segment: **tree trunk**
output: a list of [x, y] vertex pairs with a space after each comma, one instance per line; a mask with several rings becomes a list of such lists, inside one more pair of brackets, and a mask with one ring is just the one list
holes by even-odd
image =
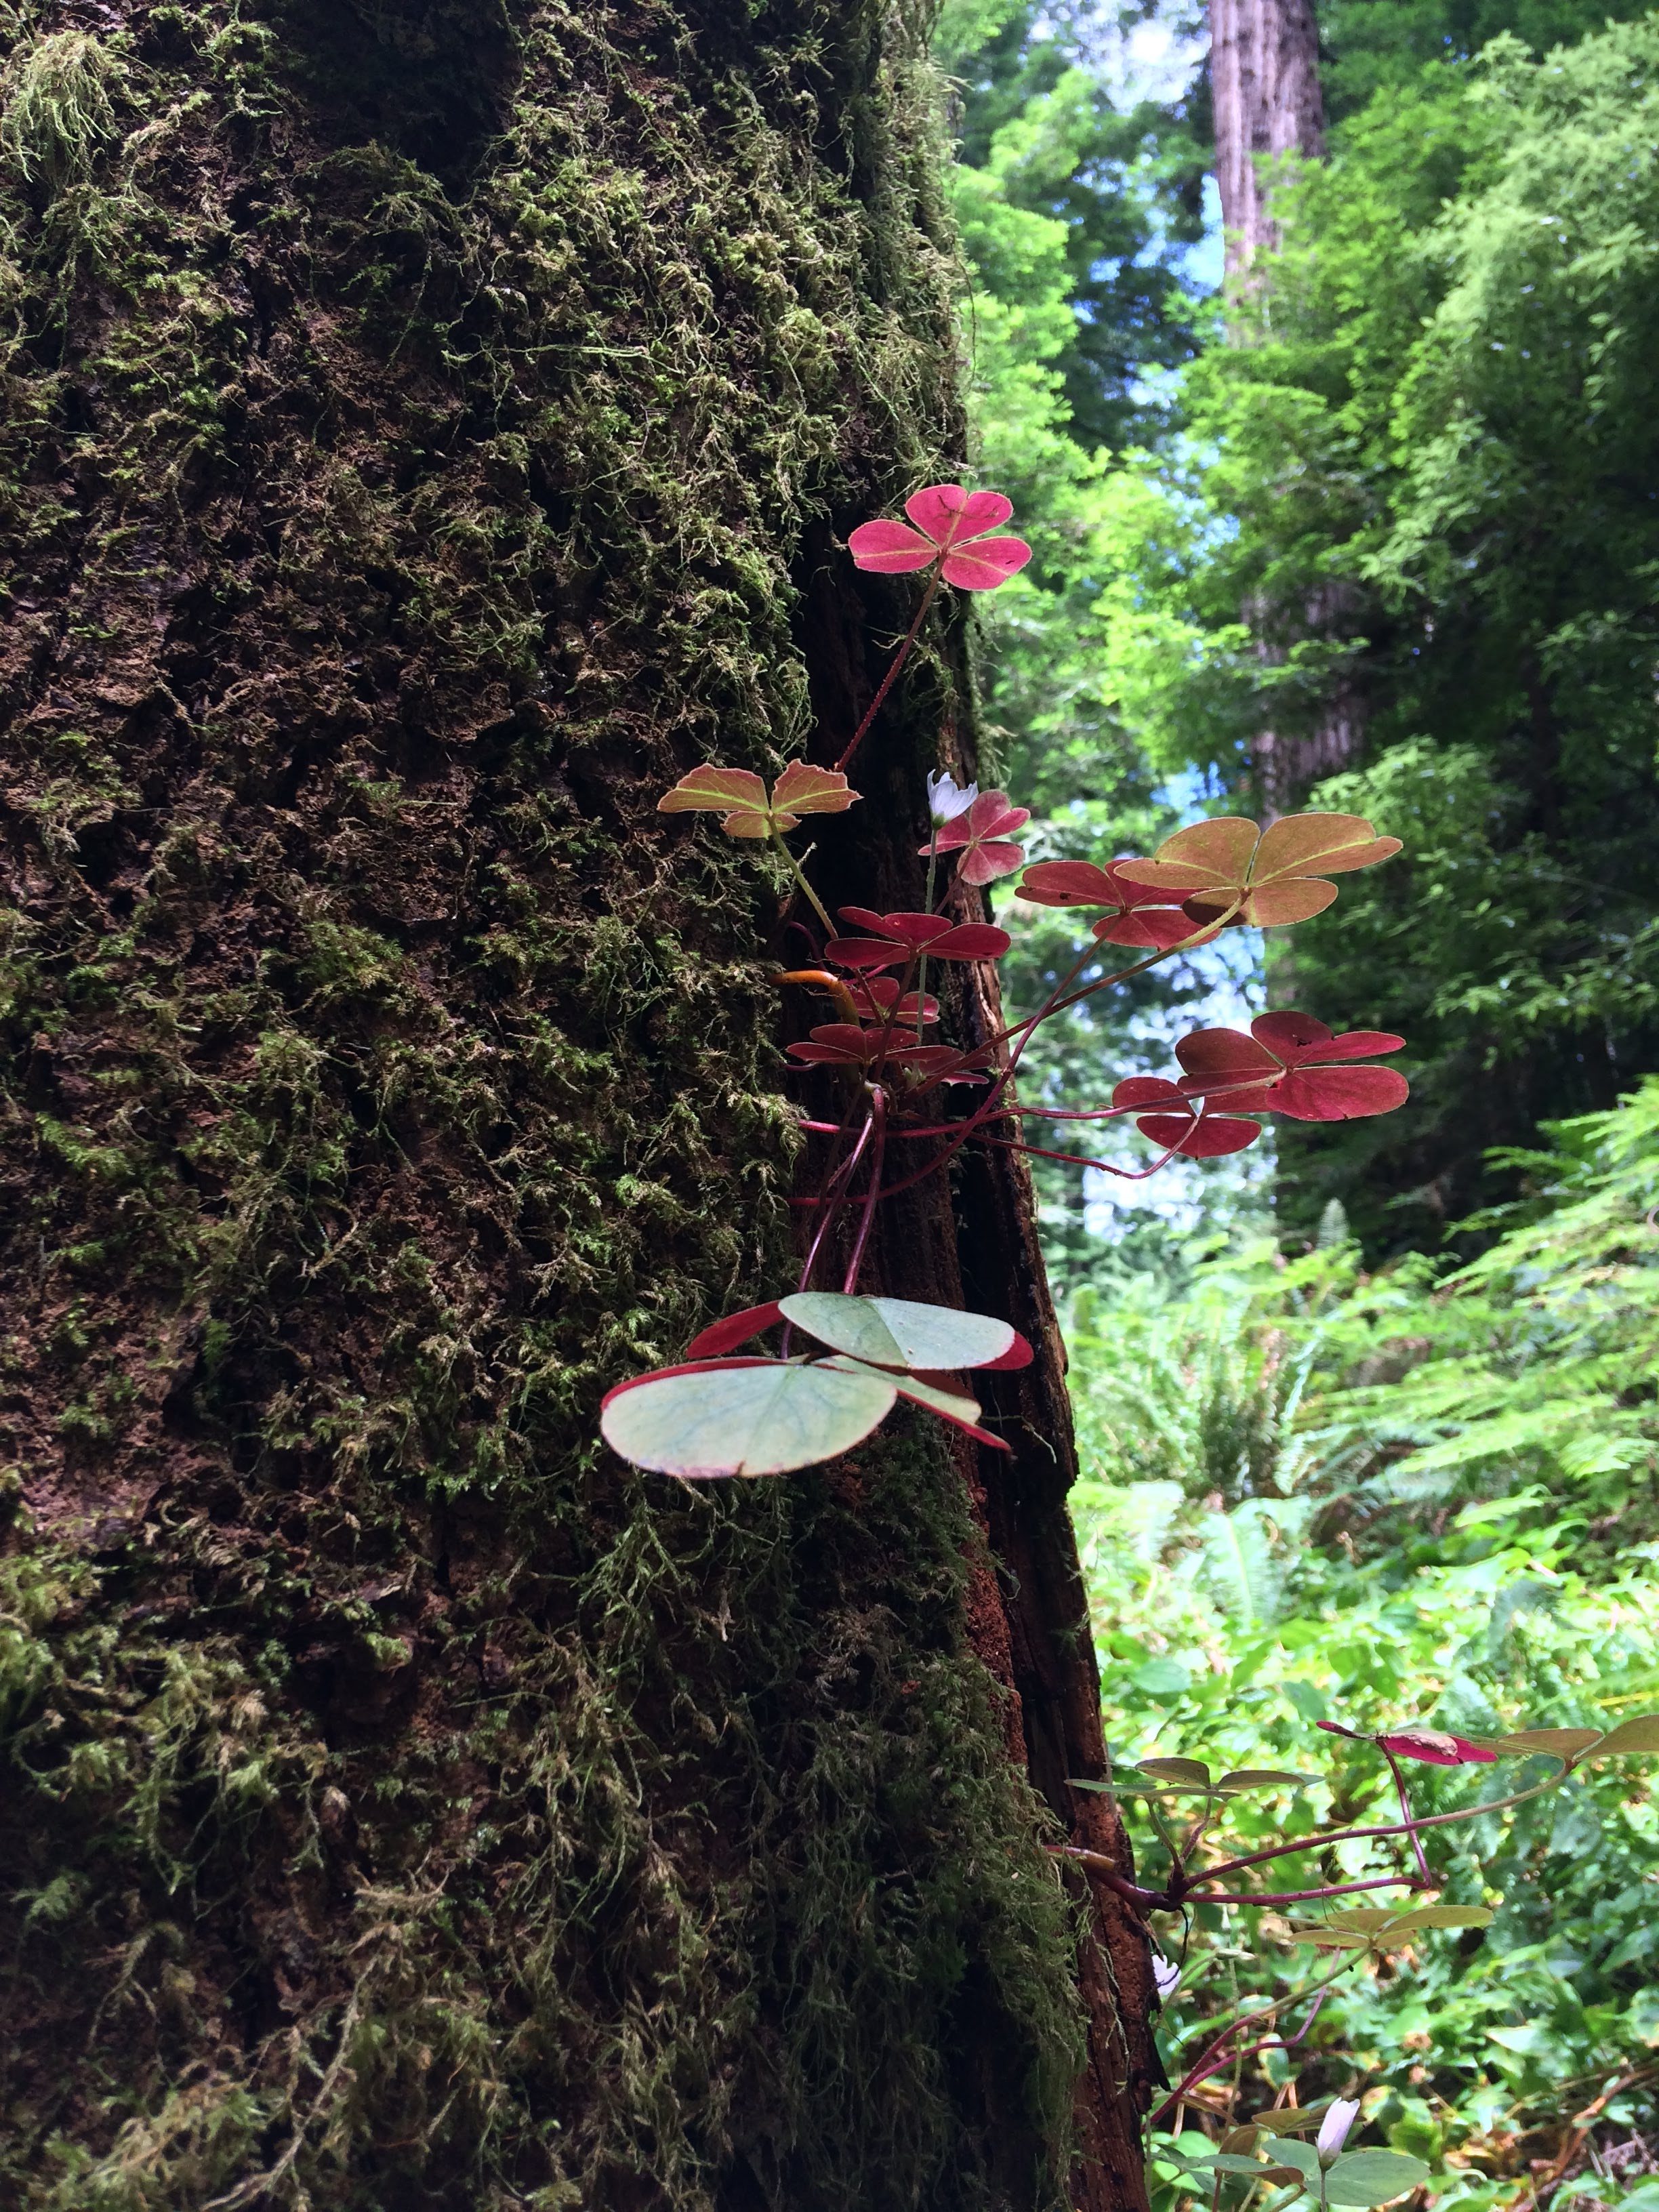
[[1226, 264], [1230, 272], [1240, 271], [1278, 241], [1267, 205], [1270, 164], [1286, 155], [1319, 155], [1324, 149], [1316, 27], [1311, 0], [1209, 0], [1212, 85], [1216, 145], [1216, 172], [1225, 230]]
[[[1038, 1337], [1039, 1365], [995, 1381], [1015, 1458], [961, 1456], [918, 1418], [801, 1478], [696, 1489], [621, 1468], [594, 1440], [601, 1391], [791, 1274], [799, 1139], [781, 1085], [782, 885], [744, 849], [655, 813], [656, 796], [694, 761], [833, 757], [872, 682], [865, 624], [901, 607], [891, 585], [860, 596], [837, 540], [961, 449], [928, 87], [915, 33], [881, 1], [282, 0], [268, 8], [15, 5], [0, 161], [5, 359], [0, 709], [5, 714], [7, 1316], [0, 1610], [7, 1989], [0, 2201], [24, 2210], [455, 2212], [1139, 2206], [1134, 2110], [1152, 2073], [1142, 1934], [1057, 1875], [1047, 1839], [1123, 1847], [1103, 1802], [1066, 1786], [1104, 1770], [1085, 1601], [1065, 1507], [1070, 1429], [1024, 1177], [1000, 1161], [918, 1192], [882, 1229], [888, 1285], [961, 1291]], [[916, 897], [919, 779], [959, 697], [960, 638], [947, 626], [860, 767], [866, 802], [823, 838], [827, 878]], [[975, 979], [963, 1018], [993, 1024], [992, 981]]]
[[[1280, 242], [1270, 210], [1273, 164], [1289, 155], [1317, 159], [1325, 150], [1316, 27], [1312, 0], [1208, 0], [1217, 176], [1224, 224], [1226, 270], [1237, 280]], [[1261, 730], [1252, 746], [1252, 767], [1261, 798], [1270, 814], [1298, 806], [1314, 781], [1350, 765], [1358, 754], [1364, 733], [1364, 702], [1346, 688], [1324, 704], [1310, 727]], [[1313, 592], [1290, 619], [1293, 632], [1328, 635], [1352, 629], [1358, 610], [1354, 591], [1340, 580]], [[1284, 611], [1257, 603], [1244, 611], [1264, 661], [1283, 659]], [[1263, 303], [1259, 287], [1250, 287], [1253, 295], [1238, 335], [1245, 342]]]

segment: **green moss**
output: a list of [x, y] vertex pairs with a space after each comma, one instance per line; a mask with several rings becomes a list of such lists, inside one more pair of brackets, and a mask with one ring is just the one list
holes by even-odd
[[567, 2206], [963, 2208], [1048, 2203], [1080, 2051], [1069, 1915], [962, 1617], [969, 1518], [949, 1456], [902, 1428], [831, 1474], [707, 1495], [617, 1469], [594, 1441], [599, 1394], [785, 1267], [794, 1148], [767, 975], [779, 887], [743, 856], [656, 817], [656, 793], [703, 755], [774, 769], [812, 725], [804, 607], [831, 536], [917, 477], [955, 431], [949, 285], [918, 37], [878, 6], [592, 5], [377, 10], [156, 7], [104, 46], [39, 5], [0, 9], [15, 50], [0, 143], [0, 240], [21, 306], [3, 359], [4, 711], [24, 863], [4, 932], [9, 1433], [0, 1662], [11, 1982], [0, 2195], [31, 2212]]

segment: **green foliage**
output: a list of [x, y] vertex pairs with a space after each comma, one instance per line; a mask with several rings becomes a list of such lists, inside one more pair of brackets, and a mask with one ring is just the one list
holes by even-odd
[[1202, 152], [1183, 113], [1146, 101], [1120, 112], [1087, 62], [1087, 32], [1101, 10], [1085, 8], [1058, 20], [1036, 0], [947, 0], [933, 39], [934, 57], [959, 84], [961, 148], [951, 185], [977, 289], [1005, 307], [1048, 301], [1059, 344], [1054, 356], [1073, 434], [1084, 450], [1135, 443], [1160, 412], [1147, 376], [1189, 357], [1194, 343], [1192, 310], [1180, 273], [1184, 253], [1202, 237]]
[[1425, 63], [1468, 62], [1492, 40], [1505, 34], [1517, 38], [1539, 57], [1600, 31], [1611, 21], [1631, 20], [1648, 11], [1648, 0], [1315, 0], [1321, 39], [1321, 81], [1327, 119], [1339, 122], [1364, 106], [1380, 88], [1395, 89], [1416, 76]]
[[[1287, 1264], [1269, 1248], [1206, 1263], [1184, 1300], [1131, 1291], [1074, 1300], [1069, 1338], [1085, 1471], [1079, 1514], [1102, 1650], [1109, 1736], [1121, 1759], [1180, 1753], [1222, 1765], [1329, 1772], [1291, 1800], [1232, 1800], [1225, 1831], [1246, 1849], [1350, 1819], [1388, 1818], [1388, 1775], [1374, 1755], [1311, 1732], [1326, 1717], [1364, 1731], [1413, 1723], [1482, 1735], [1519, 1726], [1604, 1726], [1654, 1705], [1659, 1654], [1651, 1594], [1659, 1547], [1659, 1347], [1652, 1209], [1659, 1193], [1659, 1082], [1613, 1111], [1556, 1129], [1554, 1148], [1522, 1163], [1530, 1189], [1478, 1261], [1452, 1275], [1416, 1259], [1368, 1276], [1337, 1223], [1323, 1248]], [[1527, 1807], [1425, 1839], [1449, 1904], [1497, 1908], [1490, 1932], [1415, 1938], [1406, 1971], [1340, 1983], [1306, 2052], [1252, 2062], [1238, 2087], [1249, 2110], [1295, 2076], [1303, 2104], [1360, 2075], [1368, 2118], [1392, 2145], [1446, 2162], [1433, 2187], [1446, 2203], [1528, 2202], [1523, 2129], [1565, 2149], [1565, 2115], [1629, 2074], [1595, 2119], [1603, 2150], [1652, 2125], [1656, 1921], [1650, 1900], [1659, 1825], [1650, 1769], [1605, 1766]], [[1249, 1951], [1201, 1906], [1172, 2028], [1188, 2046], [1242, 1994], [1277, 1992], [1304, 1972], [1274, 1913], [1249, 1913]], [[1389, 1847], [1368, 1844], [1283, 1863], [1312, 1883], [1389, 1871]], [[1419, 1809], [1448, 1810], [1477, 1793], [1468, 1770], [1412, 1769]], [[1521, 1769], [1481, 1769], [1478, 1795], [1495, 1798]], [[1144, 1870], [1158, 1872], [1159, 1845], [1138, 1846]]]
[[1280, 1153], [1286, 1221], [1305, 1233], [1335, 1196], [1372, 1252], [1433, 1237], [1504, 1186], [1482, 1169], [1489, 1152], [1529, 1142], [1539, 1119], [1602, 1107], [1659, 1055], [1659, 940], [1650, 923], [1651, 848], [1659, 828], [1652, 587], [1659, 538], [1648, 489], [1659, 463], [1646, 370], [1659, 337], [1650, 242], [1659, 226], [1659, 29], [1649, 17], [1535, 63], [1515, 40], [1492, 48], [1478, 72], [1433, 67], [1377, 93], [1290, 193], [1285, 247], [1239, 316], [1249, 342], [1211, 349], [1186, 379], [1190, 438], [1141, 473], [1152, 501], [1124, 509], [1133, 541], [1108, 643], [1127, 720], [1156, 759], [1188, 758], [1239, 776], [1252, 733], [1270, 727], [1281, 752], [1328, 769], [1333, 716], [1364, 731], [1363, 751], [1311, 801], [1364, 812], [1407, 842], [1407, 857], [1299, 933], [1273, 988], [1315, 1013], [1395, 1028], [1410, 1038], [1419, 1097], [1394, 1125], [1292, 1139]]

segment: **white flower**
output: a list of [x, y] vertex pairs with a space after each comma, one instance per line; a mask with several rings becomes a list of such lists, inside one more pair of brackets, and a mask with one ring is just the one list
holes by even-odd
[[936, 775], [929, 774], [926, 779], [931, 818], [935, 824], [941, 824], [965, 814], [979, 795], [977, 783], [972, 781], [964, 788], [958, 787], [948, 771]]
[[1339, 2099], [1332, 2103], [1322, 2123], [1316, 2140], [1316, 2148], [1322, 2166], [1330, 2165], [1340, 2152], [1360, 2108], [1359, 2100]]
[[1167, 2002], [1176, 1989], [1182, 1978], [1182, 1969], [1158, 1953], [1152, 1952], [1152, 1967], [1158, 1997], [1161, 2002]]

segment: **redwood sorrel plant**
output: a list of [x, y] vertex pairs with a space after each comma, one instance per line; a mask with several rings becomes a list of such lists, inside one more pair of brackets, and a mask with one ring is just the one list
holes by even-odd
[[[1255, 1142], [1267, 1114], [1317, 1122], [1386, 1114], [1407, 1097], [1405, 1078], [1376, 1062], [1403, 1047], [1401, 1036], [1361, 1028], [1338, 1033], [1298, 1012], [1268, 1012], [1243, 1030], [1200, 1028], [1176, 1044], [1176, 1075], [1122, 1079], [1104, 1107], [1022, 1106], [1013, 1086], [1022, 1054], [1041, 1023], [1232, 927], [1289, 927], [1324, 910], [1339, 896], [1335, 877], [1386, 860], [1401, 848], [1360, 817], [1332, 812], [1206, 821], [1176, 832], [1152, 857], [1024, 864], [1026, 810], [943, 771], [927, 777], [927, 884], [919, 910], [827, 909], [785, 840], [810, 815], [843, 812], [860, 799], [846, 772], [909, 654], [939, 588], [995, 589], [1030, 558], [1024, 541], [1000, 532], [1012, 510], [1002, 495], [943, 483], [907, 501], [908, 522], [877, 520], [854, 530], [848, 548], [861, 568], [927, 574], [914, 618], [863, 719], [833, 769], [792, 762], [769, 789], [756, 773], [709, 764], [689, 773], [659, 802], [664, 812], [713, 811], [727, 836], [775, 844], [818, 927], [811, 958], [779, 978], [820, 991], [834, 1015], [787, 1049], [797, 1064], [836, 1069], [842, 1105], [836, 1121], [803, 1117], [803, 1127], [828, 1140], [817, 1188], [805, 1201], [807, 1248], [793, 1289], [718, 1321], [687, 1344], [681, 1362], [621, 1382], [605, 1400], [601, 1426], [612, 1448], [640, 1467], [692, 1479], [779, 1474], [834, 1457], [870, 1434], [902, 1397], [1004, 1451], [961, 1378], [969, 1370], [1024, 1366], [1032, 1349], [1012, 1324], [991, 1316], [860, 1291], [872, 1225], [883, 1199], [945, 1169], [970, 1143], [1074, 1160], [1029, 1142], [1021, 1124], [1130, 1119], [1156, 1155], [1139, 1169], [1082, 1161], [1130, 1180], [1152, 1175], [1173, 1158], [1218, 1158]], [[1127, 1780], [1078, 1779], [1074, 1787], [1143, 1796], [1168, 1861], [1161, 1887], [1143, 1887], [1098, 1853], [1055, 1844], [1147, 1922], [1201, 1905], [1283, 1911], [1393, 1888], [1418, 1898], [1436, 1889], [1419, 1838], [1422, 1830], [1491, 1814], [1553, 1788], [1591, 1759], [1659, 1752], [1659, 1717], [1601, 1731], [1533, 1729], [1485, 1741], [1407, 1727], [1369, 1740], [1392, 1771], [1401, 1817], [1384, 1826], [1335, 1827], [1230, 1857], [1218, 1840], [1231, 1799], [1297, 1785], [1307, 1777], [1258, 1770], [1220, 1774], [1187, 1755], [1146, 1760]], [[1266, 2184], [1323, 2205], [1378, 2206], [1419, 2184], [1428, 2169], [1399, 2152], [1344, 2148], [1359, 2106], [1346, 2098], [1325, 2108], [1261, 2115], [1199, 2160], [1172, 2145], [1153, 2150], [1195, 2194]], [[930, 967], [1000, 959], [1012, 939], [973, 911], [972, 891], [1021, 871], [1025, 900], [1094, 912], [1090, 946], [1040, 1006], [970, 1049], [941, 1037], [941, 1004], [927, 991]], [[1212, 2029], [1151, 2122], [1168, 2121], [1216, 2072], [1307, 2038], [1330, 1985], [1358, 1959], [1376, 1958], [1430, 1929], [1483, 1925], [1487, 1909], [1416, 1902], [1346, 1905], [1292, 1932], [1339, 1954], [1334, 1968], [1308, 1986]], [[1544, 1758], [1551, 1771], [1507, 1796], [1447, 1814], [1413, 1815], [1402, 1761], [1481, 1765], [1508, 1758]], [[1386, 1838], [1410, 1852], [1397, 1873], [1284, 1890], [1258, 1887], [1260, 1869], [1281, 1858]], [[1115, 971], [1083, 981], [1102, 945], [1133, 956]], [[839, 1288], [819, 1282], [826, 1255], [846, 1246]], [[1156, 1959], [1159, 1998], [1171, 1995], [1180, 1971]], [[1279, 2014], [1305, 2007], [1295, 2032], [1277, 2033]], [[1197, 1804], [1183, 1827], [1168, 1809], [1182, 1798]], [[775, 1352], [745, 1349], [777, 1329]]]
[[[1354, 1065], [1401, 1049], [1402, 1038], [1364, 1030], [1339, 1035], [1293, 1012], [1262, 1016], [1249, 1032], [1201, 1029], [1179, 1042], [1176, 1077], [1126, 1079], [1106, 1105], [1073, 1109], [1022, 1106], [1013, 1086], [1023, 1051], [1042, 1022], [1233, 926], [1287, 927], [1321, 911], [1338, 896], [1332, 877], [1385, 860], [1401, 848], [1357, 816], [1314, 812], [1258, 825], [1229, 817], [1182, 830], [1150, 857], [1036, 864], [1019, 885], [1028, 900], [1096, 911], [1089, 949], [1041, 1006], [970, 1050], [947, 1041], [928, 977], [950, 963], [997, 961], [1011, 946], [1008, 933], [970, 912], [973, 891], [1024, 868], [1026, 810], [943, 771], [927, 778], [927, 883], [920, 910], [889, 912], [849, 904], [831, 916], [786, 840], [809, 816], [843, 812], [860, 799], [846, 774], [941, 588], [993, 590], [1030, 560], [1025, 541], [1001, 532], [1012, 510], [1003, 495], [941, 483], [915, 494], [902, 520], [874, 520], [852, 532], [854, 563], [880, 573], [927, 572], [914, 619], [859, 726], [833, 769], [793, 761], [770, 787], [755, 772], [708, 763], [689, 773], [659, 803], [663, 812], [714, 812], [727, 836], [769, 842], [784, 859], [817, 931], [801, 915], [812, 957], [781, 978], [821, 992], [833, 1016], [787, 1049], [795, 1061], [841, 1072], [839, 1119], [803, 1122], [829, 1141], [799, 1279], [787, 1294], [720, 1321], [689, 1343], [679, 1364], [624, 1381], [605, 1398], [601, 1426], [613, 1448], [639, 1466], [687, 1478], [775, 1475], [838, 1455], [872, 1432], [902, 1396], [1003, 1450], [959, 1377], [966, 1370], [1025, 1364], [1031, 1348], [1010, 1324], [990, 1316], [860, 1293], [872, 1220], [884, 1196], [945, 1169], [970, 1143], [1058, 1155], [1027, 1140], [1023, 1122], [1131, 1119], [1157, 1153], [1144, 1168], [1106, 1170], [1139, 1178], [1177, 1156], [1215, 1158], [1255, 1142], [1268, 1112], [1319, 1121], [1382, 1113], [1401, 1103], [1408, 1086], [1392, 1068]], [[817, 1279], [843, 1222], [852, 1228], [839, 1288]], [[1082, 981], [1102, 945], [1133, 956], [1116, 971]], [[775, 1352], [747, 1349], [773, 1328], [782, 1333]], [[823, 1348], [791, 1351], [797, 1335]]]

